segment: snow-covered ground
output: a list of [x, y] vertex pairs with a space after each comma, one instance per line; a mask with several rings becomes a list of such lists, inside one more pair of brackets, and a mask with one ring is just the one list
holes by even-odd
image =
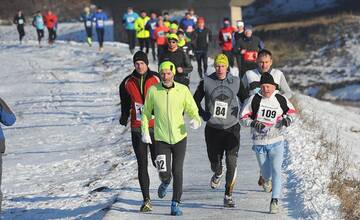
[[[2, 68], [0, 75], [0, 96], [6, 100], [16, 113], [17, 121], [14, 127], [4, 128], [7, 139], [7, 149], [3, 158], [4, 162], [3, 181], [2, 187], [4, 194], [2, 219], [101, 219], [107, 210], [118, 198], [118, 194], [136, 180], [136, 161], [132, 150], [129, 129], [118, 125], [119, 107], [118, 86], [121, 81], [133, 68], [132, 60], [126, 45], [112, 42], [105, 42], [105, 53], [99, 53], [96, 47], [89, 48], [86, 44], [72, 41], [60, 41], [50, 47], [38, 48], [35, 39], [29, 36], [23, 45], [18, 45], [15, 27], [0, 26], [0, 64]], [[324, 134], [329, 139], [340, 136], [340, 147], [346, 150], [354, 169], [348, 173], [360, 176], [359, 170], [354, 167], [360, 165], [359, 132], [360, 117], [356, 109], [338, 106], [301, 95], [297, 98], [306, 118], [314, 118], [314, 127], [307, 127], [301, 117], [286, 133], [289, 142], [285, 157], [283, 181], [284, 207], [290, 210], [296, 210], [297, 215], [289, 211], [288, 216], [306, 219], [339, 219], [339, 201], [327, 191], [326, 187], [332, 167], [328, 164], [319, 162], [315, 158], [321, 146], [319, 135]], [[73, 39], [81, 39], [82, 24], [64, 24], [63, 29], [68, 26], [68, 33], [76, 33]], [[199, 145], [205, 146], [201, 132], [191, 134]], [[200, 207], [193, 207], [193, 213], [206, 214]], [[248, 185], [241, 185], [241, 179], [238, 183], [242, 190], [249, 190]], [[238, 200], [239, 207], [246, 207], [244, 201]], [[252, 163], [252, 157], [242, 157]], [[251, 202], [253, 197], [248, 196], [246, 202]], [[138, 213], [138, 219], [147, 217]], [[191, 197], [186, 197], [187, 202], [191, 203]], [[206, 161], [208, 158], [197, 158], [195, 162], [201, 159]], [[185, 186], [190, 187], [192, 183], [186, 182]], [[250, 217], [253, 210], [248, 210]]]

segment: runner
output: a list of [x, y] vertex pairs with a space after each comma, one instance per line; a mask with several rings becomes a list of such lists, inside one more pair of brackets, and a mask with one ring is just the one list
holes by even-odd
[[183, 167], [186, 148], [187, 137], [186, 128], [183, 116], [184, 112], [189, 116], [191, 128], [196, 129], [200, 127], [201, 123], [200, 117], [198, 114], [198, 109], [194, 100], [188, 88], [174, 81], [174, 76], [176, 73], [175, 65], [169, 61], [165, 61], [160, 64], [159, 70], [162, 82], [150, 88], [147, 94], [143, 110], [142, 121], [142, 141], [145, 143], [152, 143], [148, 126], [154, 112], [155, 118], [154, 133], [156, 144], [155, 143], [156, 153], [156, 163], [160, 178], [161, 183], [158, 189], [158, 194], [159, 198], [164, 198], [168, 187], [173, 176], [173, 195], [171, 205], [171, 215], [177, 216], [182, 215], [179, 205], [181, 201], [183, 181]]
[[150, 32], [144, 28], [146, 24], [150, 19], [147, 15], [146, 11], [142, 10], [140, 14], [140, 17], [135, 20], [135, 24], [136, 36], [139, 42], [141, 52], [144, 48], [145, 47], [146, 54], [150, 53], [149, 52], [149, 46]]
[[50, 45], [54, 43], [57, 37], [56, 29], [58, 20], [58, 17], [50, 10], [49, 9], [47, 13], [44, 17], [44, 22], [48, 30], [48, 42]]
[[169, 28], [165, 26], [164, 27], [164, 23], [162, 19], [158, 19], [158, 24], [154, 32], [154, 36], [155, 36], [157, 47], [157, 53], [159, 63], [160, 57], [162, 57], [166, 49], [167, 41], [167, 35], [169, 31]]
[[101, 52], [104, 50], [103, 47], [105, 31], [105, 21], [109, 20], [108, 19], [108, 17], [101, 7], [98, 7], [96, 12], [94, 15], [94, 21], [96, 24], [96, 31], [98, 39], [99, 45], [99, 51]]
[[258, 37], [254, 36], [252, 31], [253, 27], [250, 25], [246, 25], [245, 28], [244, 36], [240, 39], [237, 42], [236, 46], [237, 46], [236, 50], [239, 50], [241, 55], [242, 55], [241, 65], [241, 69], [239, 77], [242, 78], [246, 72], [246, 71], [257, 68], [257, 62], [256, 64], [257, 56], [259, 51], [264, 48], [264, 44], [263, 43]]
[[197, 27], [194, 32], [194, 38], [193, 43], [194, 47], [194, 51], [197, 62], [198, 68], [198, 73], [200, 78], [202, 79], [204, 74], [205, 75], [207, 74], [208, 62], [208, 52], [209, 46], [212, 41], [212, 33], [210, 29], [206, 27], [205, 26], [205, 20], [203, 17], [199, 17], [197, 21]]
[[226, 55], [229, 61], [229, 66], [232, 67], [233, 67], [234, 63], [234, 60], [232, 52], [233, 44], [232, 42], [233, 38], [233, 32], [237, 31], [236, 30], [235, 28], [231, 26], [230, 19], [226, 17], [223, 20], [223, 26], [219, 31], [219, 44], [222, 50], [222, 53]]
[[[119, 122], [122, 126], [127, 126], [129, 115], [131, 118], [131, 135], [133, 148], [137, 159], [138, 167], [138, 178], [143, 197], [143, 203], [140, 209], [140, 212], [145, 212], [152, 211], [152, 207], [149, 192], [150, 181], [148, 171], [148, 145], [149, 145], [153, 166], [155, 166], [155, 149], [154, 144], [144, 144], [141, 140], [141, 113], [147, 91], [151, 86], [161, 82], [158, 76], [158, 73], [151, 71], [148, 67], [148, 59], [146, 53], [139, 51], [134, 54], [133, 59], [135, 70], [123, 80], [119, 87], [121, 106], [121, 116]], [[152, 143], [154, 143], [154, 131], [153, 133], [154, 120], [150, 118], [149, 125], [149, 131]]]
[[[10, 126], [14, 124], [16, 120], [15, 114], [14, 114], [4, 100], [0, 98], [0, 123], [6, 126]], [[5, 151], [5, 137], [2, 130], [1, 125], [0, 127], [0, 213], [1, 211], [1, 207], [3, 195], [1, 191], [2, 167], [2, 158]]]
[[[216, 72], [208, 76], [204, 76], [204, 80], [200, 81], [199, 85], [194, 95], [194, 98], [200, 111], [200, 115], [207, 123], [205, 129], [205, 139], [207, 147], [207, 153], [211, 165], [211, 169], [214, 173], [210, 181], [210, 186], [214, 189], [218, 187], [224, 172], [223, 171], [222, 159], [225, 151], [226, 171], [226, 179], [224, 201], [224, 207], [235, 207], [235, 202], [232, 196], [233, 189], [235, 185], [236, 179], [237, 160], [240, 143], [240, 132], [239, 117], [240, 105], [239, 100], [243, 101], [247, 97], [244, 93], [243, 87], [240, 87], [240, 79], [228, 72], [229, 62], [225, 54], [218, 54], [215, 59], [214, 66]], [[201, 106], [201, 101], [205, 96], [205, 111]]]
[[93, 22], [93, 15], [90, 11], [90, 9], [89, 7], [85, 7], [84, 9], [84, 13], [82, 14], [80, 18], [84, 23], [84, 25], [87, 36], [86, 40], [89, 46], [91, 47], [92, 45], [92, 37], [93, 25], [92, 20]]
[[37, 11], [37, 12], [33, 19], [32, 24], [36, 29], [38, 38], [39, 46], [40, 48], [41, 46], [41, 40], [44, 36], [44, 30], [45, 26], [44, 22], [43, 17], [40, 11]]
[[135, 25], [134, 27], [135, 20], [140, 16], [135, 12], [134, 12], [132, 7], [128, 7], [127, 11], [123, 16], [123, 24], [125, 28], [127, 35], [129, 47], [129, 49], [132, 55], [134, 52], [134, 51], [136, 43], [136, 38]]
[[19, 40], [20, 44], [22, 44], [22, 40], [25, 35], [25, 32], [24, 27], [26, 23], [25, 17], [24, 16], [21, 10], [20, 9], [14, 17], [13, 22], [17, 27], [17, 28], [19, 35]]
[[182, 50], [183, 49], [179, 49], [177, 44], [179, 40], [177, 35], [175, 34], [169, 34], [167, 40], [168, 44], [168, 48], [160, 59], [160, 62], [166, 61], [170, 61], [174, 64], [176, 68], [175, 81], [187, 86], [189, 85], [190, 81], [190, 75], [189, 75], [193, 69], [191, 62], [189, 58]]
[[252, 148], [256, 155], [259, 165], [261, 169], [261, 173], [266, 181], [271, 181], [272, 185], [272, 196], [270, 204], [270, 213], [279, 213], [279, 202], [281, 191], [281, 166], [283, 162], [284, 142], [284, 138], [281, 131], [284, 126], [288, 128], [294, 119], [295, 109], [285, 96], [281, 95], [276, 89], [277, 84], [276, 84], [272, 75], [270, 74], [265, 74], [261, 76], [260, 82], [261, 88], [260, 92], [250, 97], [244, 107], [241, 114], [241, 123], [245, 126], [252, 127], [251, 132], [252, 132], [253, 146]]

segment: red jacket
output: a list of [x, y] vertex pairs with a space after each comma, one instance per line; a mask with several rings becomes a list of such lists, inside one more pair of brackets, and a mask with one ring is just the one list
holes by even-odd
[[236, 30], [234, 27], [230, 26], [229, 27], [225, 27], [220, 29], [219, 34], [219, 45], [220, 45], [222, 50], [225, 51], [231, 51], [233, 46], [232, 45], [233, 32], [237, 31]]
[[[129, 111], [131, 118], [131, 128], [141, 128], [141, 117], [142, 109], [148, 89], [153, 85], [160, 82], [159, 76], [158, 78], [157, 73], [149, 70], [148, 71], [145, 76], [145, 78], [138, 73], [134, 69], [133, 73], [126, 77], [120, 85], [119, 89], [121, 102], [121, 110], [122, 114], [129, 116]], [[154, 119], [150, 119], [149, 127], [154, 127]]]
[[58, 20], [57, 16], [56, 15], [52, 13], [49, 13], [45, 15], [44, 18], [44, 22], [47, 28], [53, 28], [55, 27]]
[[165, 45], [167, 43], [167, 39], [166, 39], [168, 31], [169, 33], [169, 28], [164, 26], [161, 27], [157, 27], [154, 31], [154, 35], [156, 40], [157, 45]]

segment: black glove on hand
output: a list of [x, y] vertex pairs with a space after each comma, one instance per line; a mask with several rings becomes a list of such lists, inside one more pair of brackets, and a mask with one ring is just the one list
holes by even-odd
[[265, 128], [265, 126], [262, 122], [255, 120], [253, 120], [250, 125], [251, 127], [255, 128], [256, 131], [260, 133], [261, 133], [264, 128]]
[[210, 112], [202, 111], [198, 113], [200, 114], [199, 115], [202, 117], [203, 121], [207, 121], [210, 120], [211, 116], [211, 113]]
[[119, 120], [120, 125], [126, 126], [128, 121], [128, 116], [127, 116], [123, 114], [122, 114]]
[[289, 127], [291, 123], [291, 119], [287, 117], [283, 118], [281, 121], [281, 125], [287, 127]]

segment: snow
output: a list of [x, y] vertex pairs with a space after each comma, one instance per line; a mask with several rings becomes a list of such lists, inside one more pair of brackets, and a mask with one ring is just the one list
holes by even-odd
[[[129, 129], [118, 125], [119, 108], [118, 86], [121, 80], [133, 70], [132, 56], [128, 53], [127, 45], [113, 42], [105, 42], [105, 52], [99, 54], [96, 41], [91, 48], [82, 42], [82, 24], [78, 23], [60, 24], [61, 30], [69, 30], [63, 34], [76, 33], [70, 42], [66, 40], [56, 42], [53, 46], [37, 47], [36, 37], [30, 30], [23, 45], [18, 45], [16, 27], [0, 26], [0, 64], [2, 68], [0, 75], [0, 94], [16, 112], [17, 121], [14, 127], [3, 127], [7, 140], [7, 150], [3, 157], [3, 177], [2, 188], [4, 195], [2, 219], [102, 219], [110, 208], [107, 216], [117, 216], [117, 219], [168, 219], [169, 195], [162, 201], [157, 199], [155, 195], [159, 181], [155, 169], [149, 167], [151, 174], [151, 194], [154, 199], [154, 214], [146, 215], [138, 213], [141, 197], [137, 179], [137, 166], [135, 156], [132, 149]], [[319, 138], [322, 137], [330, 141], [338, 141], [340, 148], [344, 150], [352, 166], [347, 175], [359, 176], [360, 154], [359, 144], [360, 138], [360, 118], [358, 109], [339, 106], [302, 95], [296, 95], [304, 114], [285, 132], [288, 142], [286, 150], [283, 173], [283, 184], [282, 213], [278, 215], [267, 215], [268, 205], [270, 197], [256, 185], [258, 170], [253, 152], [250, 151], [249, 129], [242, 129], [238, 164], [238, 182], [235, 189], [237, 206], [233, 211], [222, 208], [223, 184], [219, 190], [211, 191], [208, 186], [211, 175], [204, 142], [203, 127], [195, 131], [189, 130], [189, 141], [184, 174], [184, 218], [191, 219], [237, 218], [248, 219], [339, 219], [339, 201], [326, 189], [333, 164], [333, 156], [327, 161], [316, 160], [316, 156], [323, 146]], [[193, 72], [191, 88], [194, 89], [198, 81], [196, 72]], [[306, 120], [314, 123], [310, 127]], [[151, 64], [152, 70], [157, 67]], [[60, 39], [64, 39], [61, 32]]]

